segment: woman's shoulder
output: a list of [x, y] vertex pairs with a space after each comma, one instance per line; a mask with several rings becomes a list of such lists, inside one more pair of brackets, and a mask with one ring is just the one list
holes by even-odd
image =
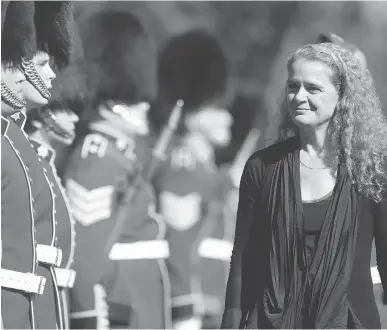
[[247, 162], [248, 166], [251, 168], [261, 167], [266, 166], [277, 163], [278, 161], [282, 159], [290, 153], [291, 153], [298, 149], [300, 144], [298, 136], [294, 136], [278, 142], [258, 151], [251, 155]]

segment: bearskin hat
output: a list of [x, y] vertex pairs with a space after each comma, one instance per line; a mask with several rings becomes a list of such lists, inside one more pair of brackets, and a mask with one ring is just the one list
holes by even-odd
[[1, 5], [2, 13], [1, 57], [2, 63], [14, 65], [20, 64], [22, 58], [31, 59], [36, 52], [36, 32], [34, 24], [34, 19], [35, 7], [33, 1], [2, 1]]
[[70, 58], [70, 63], [64, 68], [60, 67], [57, 62], [52, 66], [56, 74], [56, 78], [52, 82], [51, 97], [48, 104], [44, 107], [50, 108], [54, 113], [56, 109], [69, 109], [76, 113], [79, 117], [88, 104], [87, 79], [87, 71], [84, 58], [84, 54], [77, 27], [74, 27], [73, 32], [74, 41], [72, 45], [72, 50]]
[[140, 21], [130, 13], [116, 10], [105, 10], [91, 15], [80, 23], [80, 31], [85, 57], [89, 70], [89, 84], [92, 101], [94, 105], [109, 99], [125, 102], [129, 104], [134, 104], [138, 102], [151, 100], [155, 94], [156, 67], [156, 54], [154, 45]]
[[78, 115], [81, 115], [82, 112], [87, 105], [87, 97], [88, 97], [86, 85], [86, 72], [84, 62], [80, 59], [77, 61], [70, 64], [60, 72], [57, 69], [57, 77], [52, 82], [52, 87], [51, 91], [52, 95], [49, 102], [46, 107], [50, 108], [54, 113], [56, 109], [70, 109]]
[[172, 38], [161, 51], [159, 58], [158, 75], [159, 98], [161, 102], [170, 105], [174, 104], [178, 99], [184, 100], [184, 107], [185, 111], [194, 110], [207, 103], [217, 101], [223, 97], [227, 88], [228, 67], [226, 57], [221, 47], [216, 38], [203, 31], [193, 31], [182, 35]]
[[35, 13], [34, 18], [36, 31], [37, 45], [38, 50], [45, 51], [54, 58], [59, 66], [67, 65], [69, 63], [71, 54], [72, 46], [74, 39], [73, 28], [74, 22], [72, 1], [35, 1]]
[[3, 31], [3, 25], [5, 18], [9, 2], [10, 1], [1, 1], [1, 31]]

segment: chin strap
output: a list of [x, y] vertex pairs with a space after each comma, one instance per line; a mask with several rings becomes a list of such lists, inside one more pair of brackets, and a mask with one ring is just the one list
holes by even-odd
[[51, 131], [57, 135], [58, 135], [63, 138], [68, 139], [72, 139], [76, 136], [73, 132], [69, 132], [60, 125], [57, 121], [55, 114], [49, 109], [45, 109], [45, 110], [40, 109], [38, 110], [39, 116], [42, 120], [44, 129], [48, 131]]
[[42, 96], [43, 97], [48, 100], [51, 96], [51, 94], [46, 85], [37, 71], [32, 61], [26, 59], [22, 59], [21, 66], [22, 69], [27, 79], [38, 91]]
[[1, 97], [3, 101], [11, 106], [16, 110], [20, 110], [26, 106], [26, 102], [22, 100], [12, 92], [10, 88], [2, 81], [1, 82]]

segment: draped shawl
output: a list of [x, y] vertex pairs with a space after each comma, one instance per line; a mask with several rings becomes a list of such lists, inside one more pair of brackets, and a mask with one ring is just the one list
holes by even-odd
[[[260, 314], [275, 328], [315, 328], [319, 329], [330, 328], [364, 328], [356, 316], [348, 300], [347, 294], [354, 257], [358, 222], [358, 209], [359, 199], [355, 186], [351, 184], [345, 166], [339, 164], [336, 183], [325, 216], [318, 241], [313, 252], [311, 261], [307, 262], [305, 242], [303, 209], [300, 181], [300, 148], [299, 137], [287, 140], [290, 147], [284, 155], [267, 165], [261, 184], [253, 223], [243, 256], [242, 267], [242, 286], [241, 295], [242, 313], [240, 327], [258, 327]], [[259, 265], [258, 272], [250, 271], [252, 262]]]

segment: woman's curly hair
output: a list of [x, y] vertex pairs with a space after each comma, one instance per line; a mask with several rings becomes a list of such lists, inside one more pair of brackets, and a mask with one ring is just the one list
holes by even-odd
[[[290, 56], [287, 64], [288, 70], [295, 61], [302, 59], [324, 63], [330, 68], [332, 81], [339, 93], [339, 99], [328, 129], [331, 140], [326, 142], [335, 156], [345, 164], [353, 184], [355, 184], [360, 194], [369, 198], [376, 202], [380, 202], [387, 187], [387, 118], [382, 109], [380, 100], [376, 92], [370, 72], [366, 69], [354, 55], [337, 45], [328, 43], [312, 44], [303, 46]], [[286, 138], [297, 133], [298, 129], [288, 113], [286, 91], [280, 101], [279, 121], [280, 139]]]

